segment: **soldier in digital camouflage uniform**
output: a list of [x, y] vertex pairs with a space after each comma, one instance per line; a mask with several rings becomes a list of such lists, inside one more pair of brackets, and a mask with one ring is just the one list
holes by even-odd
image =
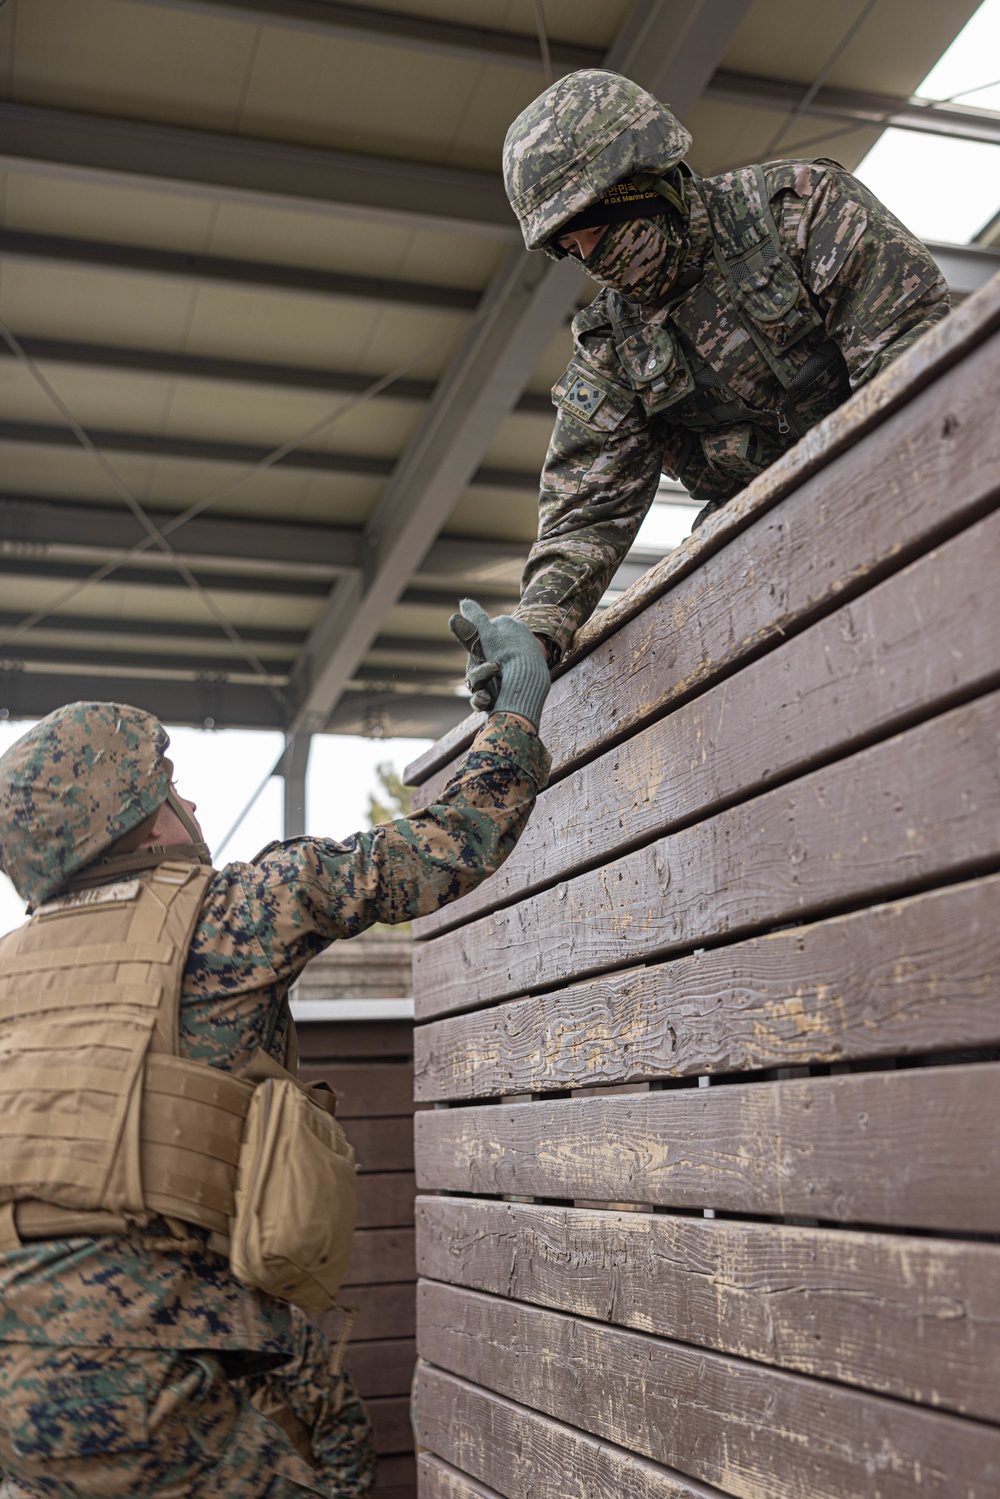
[[[330, 1344], [295, 1308], [238, 1282], [197, 1226], [181, 1244], [156, 1220], [119, 1236], [59, 1238], [24, 1243], [0, 1253], [0, 1488], [9, 1499], [23, 1495], [217, 1499], [286, 1499], [299, 1494], [351, 1496], [370, 1492], [375, 1469], [371, 1427], [350, 1378], [335, 1368]], [[339, 841], [309, 836], [267, 846], [251, 864], [230, 864], [209, 878], [180, 989], [180, 1055], [237, 1073], [260, 1047], [277, 1062], [294, 1068], [295, 1038], [286, 994], [305, 964], [334, 940], [354, 936], [376, 921], [396, 923], [430, 912], [474, 887], [509, 855], [546, 780], [550, 758], [535, 732], [549, 674], [530, 632], [508, 618], [494, 641], [480, 610], [491, 661], [500, 663], [501, 691], [495, 710], [442, 794], [426, 811]], [[0, 757], [0, 864], [32, 909], [90, 872], [108, 851], [134, 846], [136, 828], [173, 855], [206, 860], [192, 806], [175, 801], [165, 730], [150, 714], [119, 704], [76, 703], [51, 714]]]
[[573, 321], [573, 360], [553, 391], [557, 419], [541, 479], [539, 535], [526, 563], [517, 617], [529, 625], [555, 661], [591, 613], [632, 543], [663, 473], [681, 481], [707, 514], [732, 497], [850, 394], [905, 351], [949, 310], [946, 285], [926, 249], [858, 181], [833, 161], [778, 161], [700, 180], [682, 161], [692, 139], [666, 107], [633, 83], [608, 71], [584, 70], [565, 77], [545, 91], [510, 127], [504, 149], [504, 181], [527, 246], [555, 257], [576, 254], [603, 290]]

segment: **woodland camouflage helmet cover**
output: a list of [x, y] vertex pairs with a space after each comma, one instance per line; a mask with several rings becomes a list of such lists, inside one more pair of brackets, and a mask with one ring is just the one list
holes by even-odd
[[75, 702], [52, 712], [0, 756], [0, 867], [30, 907], [58, 891], [77, 872], [157, 811], [168, 796], [173, 766], [164, 756], [170, 740], [156, 717], [129, 705], [97, 702]]
[[666, 106], [636, 84], [616, 73], [593, 68], [575, 72], [553, 84], [517, 117], [507, 133], [503, 155], [504, 178], [507, 193], [529, 249], [540, 249], [568, 222], [602, 197], [615, 184], [635, 175], [659, 177], [684, 156], [691, 145], [691, 136]]

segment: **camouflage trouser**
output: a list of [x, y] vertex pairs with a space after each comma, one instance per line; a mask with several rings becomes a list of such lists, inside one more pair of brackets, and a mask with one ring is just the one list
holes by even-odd
[[330, 1345], [302, 1319], [296, 1325], [296, 1356], [290, 1363], [254, 1380], [230, 1380], [213, 1353], [0, 1345], [0, 1470], [8, 1479], [3, 1499], [32, 1495], [53, 1499], [125, 1499], [300, 1499], [303, 1494], [339, 1499], [368, 1494], [376, 1477], [373, 1441], [365, 1410], [347, 1376], [330, 1370]]

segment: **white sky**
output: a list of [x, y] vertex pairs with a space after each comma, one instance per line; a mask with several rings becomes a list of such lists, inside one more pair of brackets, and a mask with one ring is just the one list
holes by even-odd
[[[892, 128], [884, 133], [855, 173], [918, 237], [933, 241], [967, 244], [1000, 208], [1000, 146], [956, 140]], [[956, 103], [1000, 111], [1000, 0], [986, 0], [916, 91], [919, 96], [940, 100], [955, 98]], [[835, 143], [831, 143], [830, 150], [836, 156]]]
[[[954, 243], [966, 243], [1000, 208], [1000, 147], [888, 129], [857, 170], [857, 174], [919, 237]], [[216, 848], [282, 748], [278, 733], [229, 730], [210, 732], [180, 728], [170, 730], [177, 783], [182, 794], [196, 801], [209, 845]], [[375, 765], [388, 759], [399, 770], [431, 743], [427, 740], [371, 740], [347, 736], [321, 736], [313, 740], [307, 784], [307, 832], [342, 837], [367, 825], [367, 798], [376, 787]], [[1000, 0], [986, 0], [916, 92], [926, 98], [945, 99], [961, 94], [960, 102], [1000, 111]], [[247, 859], [281, 833], [282, 782], [272, 779], [223, 855], [225, 859]], [[667, 550], [687, 536], [696, 507], [679, 504], [655, 505], [636, 539], [639, 547]], [[23, 908], [10, 883], [0, 875], [0, 935], [23, 920]], [[26, 731], [28, 722], [0, 722], [0, 754]]]

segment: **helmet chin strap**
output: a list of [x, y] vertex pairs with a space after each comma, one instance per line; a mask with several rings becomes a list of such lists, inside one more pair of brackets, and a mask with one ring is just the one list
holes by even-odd
[[136, 846], [151, 833], [162, 808], [117, 840], [102, 858], [96, 859], [82, 869], [62, 887], [62, 893], [83, 889], [112, 882], [116, 879], [150, 870], [165, 862], [177, 860], [212, 866], [211, 852], [187, 810], [170, 786], [165, 801], [191, 839], [190, 843], [173, 845], [155, 844], [140, 848]]

